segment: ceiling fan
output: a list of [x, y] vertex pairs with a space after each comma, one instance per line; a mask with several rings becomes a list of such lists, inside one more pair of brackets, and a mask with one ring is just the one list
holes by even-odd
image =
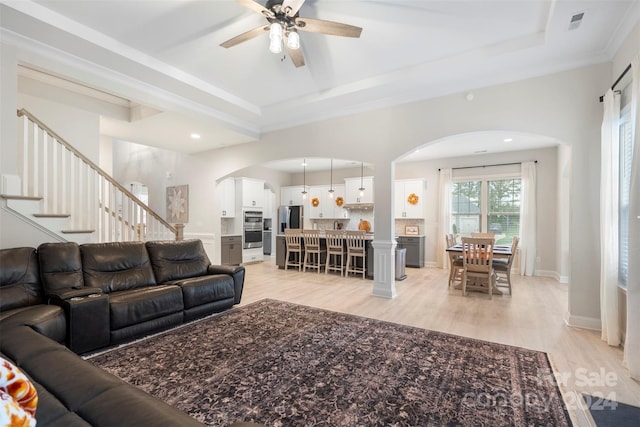
[[267, 0], [265, 7], [252, 0], [235, 0], [240, 4], [264, 16], [270, 24], [255, 28], [232, 38], [219, 45], [225, 48], [229, 48], [266, 33], [270, 35], [270, 50], [275, 53], [281, 53], [284, 44], [296, 68], [306, 65], [300, 47], [300, 41], [298, 30], [348, 37], [359, 38], [362, 28], [346, 24], [317, 19], [299, 17], [298, 11], [306, 0]]

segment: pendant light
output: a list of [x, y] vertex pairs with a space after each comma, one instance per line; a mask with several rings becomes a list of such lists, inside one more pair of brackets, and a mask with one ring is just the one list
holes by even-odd
[[303, 200], [306, 200], [307, 196], [306, 185], [306, 165], [307, 167], [306, 159], [304, 159], [303, 162], [303, 189], [302, 194]]
[[330, 188], [328, 192], [329, 198], [333, 198], [334, 196], [333, 182], [332, 178], [333, 174], [333, 159], [331, 159], [330, 170]]
[[362, 197], [364, 196], [364, 193], [365, 189], [363, 185], [363, 163], [362, 161], [361, 168], [361, 185], [359, 189], [359, 196]]

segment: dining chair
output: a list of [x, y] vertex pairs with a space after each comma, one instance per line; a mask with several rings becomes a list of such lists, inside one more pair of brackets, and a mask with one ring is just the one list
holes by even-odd
[[[448, 282], [448, 286], [451, 287], [452, 283], [456, 280], [462, 280], [462, 272], [464, 268], [463, 266], [462, 255], [446, 252], [449, 256], [450, 262], [450, 273]], [[452, 234], [445, 234], [446, 247], [449, 248], [454, 246], [457, 244], [455, 236]]]
[[493, 268], [496, 275], [496, 286], [507, 287], [509, 291], [509, 295], [513, 294], [512, 293], [511, 274], [512, 265], [516, 256], [517, 249], [519, 242], [519, 237], [514, 235], [511, 248], [511, 255], [506, 259], [493, 259]]
[[472, 232], [471, 235], [471, 237], [476, 238], [482, 238], [491, 239], [495, 239], [495, 233], [488, 233], [476, 232]]
[[285, 271], [290, 267], [297, 267], [300, 272], [302, 268], [302, 233], [300, 229], [291, 229], [287, 228], [285, 231], [286, 255], [285, 262]]
[[319, 274], [323, 266], [322, 259], [322, 255], [326, 253], [326, 249], [321, 247], [320, 234], [318, 230], [303, 230], [302, 233], [304, 245], [304, 253], [303, 272], [306, 272], [306, 268], [316, 269]]
[[326, 254], [325, 275], [330, 271], [338, 271], [343, 277], [345, 268], [344, 263], [345, 253], [344, 242], [344, 231], [330, 230], [325, 231], [326, 239], [326, 248], [327, 256]]
[[[495, 243], [494, 239], [486, 238], [470, 238], [462, 237], [463, 259], [463, 274], [462, 283], [463, 295], [467, 296], [468, 283], [469, 279], [474, 279], [474, 284], [469, 288], [472, 290], [487, 290], [491, 299], [492, 297], [495, 277], [493, 267], [493, 248]], [[486, 289], [481, 283], [486, 279]]]
[[[348, 275], [349, 273], [362, 274], [362, 278], [365, 279], [366, 273], [366, 255], [365, 251], [366, 241], [365, 239], [366, 235], [364, 231], [345, 231], [345, 237], [347, 249], [347, 257], [345, 275]], [[359, 258], [361, 261], [359, 264], [358, 260]]]

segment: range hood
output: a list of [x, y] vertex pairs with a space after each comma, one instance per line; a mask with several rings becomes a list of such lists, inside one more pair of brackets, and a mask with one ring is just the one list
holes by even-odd
[[342, 208], [346, 209], [351, 210], [373, 210], [374, 208], [374, 204], [372, 203], [355, 203], [353, 204], [343, 204]]

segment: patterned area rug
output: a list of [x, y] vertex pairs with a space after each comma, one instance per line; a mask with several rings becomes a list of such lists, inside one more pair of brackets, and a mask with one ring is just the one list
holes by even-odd
[[122, 347], [91, 357], [92, 363], [178, 408], [210, 426], [226, 426], [236, 421], [251, 421], [273, 426], [565, 426], [571, 425], [545, 353], [493, 343], [267, 299]]

